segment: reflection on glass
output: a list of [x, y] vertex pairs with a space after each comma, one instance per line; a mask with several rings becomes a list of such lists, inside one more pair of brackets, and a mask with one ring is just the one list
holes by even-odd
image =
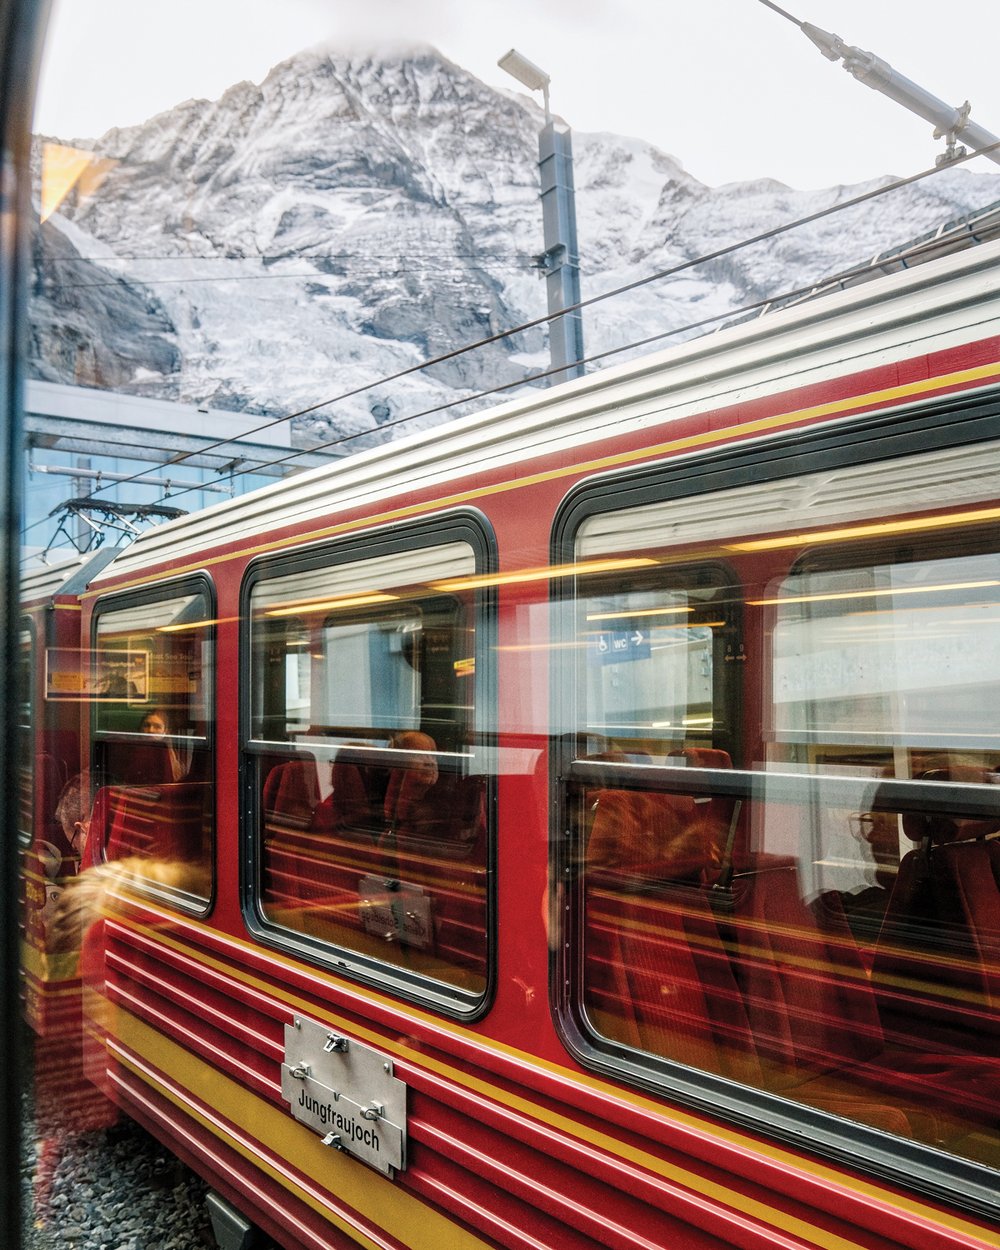
[[[576, 903], [581, 943], [581, 1013], [596, 1038], [743, 1083], [995, 1167], [1000, 1161], [995, 1109], [1000, 1089], [1000, 910], [1000, 805], [989, 793], [1000, 779], [1000, 562], [992, 535], [944, 524], [939, 538], [925, 522], [906, 547], [825, 545], [797, 552], [778, 541], [749, 544], [755, 565], [743, 568], [737, 555], [710, 592], [695, 574], [640, 591], [585, 592], [578, 603], [577, 659], [580, 719], [574, 758], [599, 766], [588, 774], [577, 764], [564, 796], [578, 845]], [[740, 637], [726, 633], [726, 579], [743, 582]], [[731, 731], [747, 707], [760, 710], [760, 726], [743, 723], [744, 757]], [[613, 523], [627, 533], [627, 513]]]
[[[630, 740], [638, 739], [634, 749], [647, 756], [661, 756], [670, 744], [692, 739], [706, 741], [712, 737], [718, 699], [716, 689], [727, 682], [716, 667], [724, 663], [726, 593], [716, 570], [704, 568], [691, 584], [644, 590], [592, 592], [581, 603], [583, 618], [577, 641], [586, 647], [586, 727], [590, 734], [600, 734], [626, 751]], [[727, 728], [718, 725], [718, 734], [724, 737]]]
[[[984, 1108], [995, 1101], [996, 915], [981, 908], [983, 883], [997, 876], [994, 823], [956, 804], [925, 814], [898, 786], [943, 787], [951, 796], [993, 785], [997, 743], [999, 563], [961, 547], [968, 526], [996, 523], [964, 464], [948, 467], [966, 493], [942, 522], [957, 551], [898, 553], [935, 535], [934, 518], [839, 512], [839, 491], [769, 494], [779, 533], [748, 524], [740, 495], [706, 518], [701, 503], [671, 494], [546, 564], [553, 512], [577, 474], [630, 469], [680, 446], [698, 453], [723, 434], [724, 406], [746, 400], [741, 436], [797, 381], [774, 361], [755, 379], [708, 370], [686, 397], [682, 368], [651, 401], [638, 374], [539, 403], [548, 368], [533, 108], [426, 46], [434, 6], [389, 6], [401, 23], [412, 8], [422, 46], [311, 49], [35, 142], [37, 225], [32, 234], [28, 543], [91, 550], [151, 519], [132, 509], [173, 503], [191, 511], [365, 447], [388, 453], [156, 538], [118, 584], [145, 586], [152, 566], [198, 569], [218, 578], [219, 617], [201, 581], [181, 573], [159, 599], [142, 589], [97, 605], [95, 637], [79, 635], [93, 600], [72, 592], [75, 630], [40, 610], [32, 622], [34, 714], [23, 715], [25, 1014], [39, 1033], [38, 1122], [101, 1123], [102, 1108], [85, 1104], [80, 988], [103, 989], [106, 964], [122, 1019], [135, 1013], [148, 1038], [132, 1050], [157, 1073], [142, 1096], [165, 1099], [159, 1062], [172, 1046], [184, 1047], [174, 1116], [202, 1063], [241, 1086], [241, 1103], [274, 1095], [280, 983], [294, 961], [377, 982], [379, 999], [401, 993], [473, 1012], [485, 998], [490, 960], [486, 739], [509, 771], [505, 837], [534, 832], [534, 869], [541, 873], [548, 762], [568, 748], [604, 769], [600, 779], [564, 781], [566, 824], [574, 838], [574, 983], [592, 1036], [653, 1063], [675, 1061], [903, 1136], [994, 1163], [997, 1143]], [[588, 295], [671, 263], [664, 221], [679, 232], [751, 205], [790, 218], [815, 206], [816, 193], [776, 192], [765, 179], [743, 194], [702, 184], [641, 139], [580, 135], [582, 256]], [[854, 260], [861, 233], [832, 217], [796, 273], [794, 249], [759, 238], [763, 261], [696, 267], [702, 242], [688, 234], [678, 245], [686, 273], [586, 309], [591, 370], [651, 345], [650, 334], [686, 336]], [[481, 510], [497, 526], [497, 564], [458, 542], [367, 559], [287, 553], [372, 523], [371, 551], [438, 498]], [[214, 626], [227, 638], [219, 759], [229, 809], [215, 916]], [[439, 459], [431, 426], [530, 385], [520, 416], [480, 425]], [[73, 55], [89, 79], [121, 84], [121, 27], [92, 33]], [[250, 34], [284, 58], [295, 49], [285, 29], [294, 8], [322, 14], [303, 46], [356, 6], [270, 6], [279, 24]], [[549, 667], [567, 655], [573, 707], [549, 750]], [[565, 24], [584, 51], [621, 20], [619, 6], [587, 6], [587, 21]], [[476, 650], [502, 651], [504, 725]], [[545, 952], [537, 942], [525, 1002], [544, 1012]], [[944, 220], [978, 206], [967, 190], [932, 191]], [[171, 72], [168, 47], [138, 47], [147, 79]], [[261, 992], [223, 978], [238, 946]], [[582, 584], [576, 628], [560, 632], [562, 597]], [[118, 530], [74, 494], [121, 502]], [[534, 410], [552, 427], [522, 456]], [[862, 542], [881, 545], [839, 562], [815, 558]], [[883, 202], [873, 205], [880, 252], [889, 241]], [[251, 558], [247, 598], [236, 600], [243, 554]], [[532, 931], [499, 939], [531, 956]], [[391, 445], [399, 433], [424, 432], [411, 452]], [[500, 606], [495, 634], [476, 597]], [[211, 546], [236, 515], [226, 551]], [[518, 517], [519, 500], [549, 501]]]
[[[470, 596], [431, 591], [448, 565], [474, 567], [471, 548], [455, 544], [257, 581], [251, 599], [254, 766], [257, 778], [259, 886], [263, 919], [278, 929], [446, 984], [466, 995], [481, 995], [486, 985], [486, 780], [473, 752], [474, 621]], [[313, 589], [296, 614], [282, 606], [297, 600], [296, 588], [307, 583]], [[353, 597], [345, 610], [351, 583], [392, 589]]]
[[93, 152], [77, 149], [63, 144], [48, 142], [43, 145], [40, 196], [40, 222], [44, 223], [66, 200], [72, 193], [81, 198], [85, 198], [97, 192], [108, 173], [119, 163], [115, 160], [100, 157]]
[[98, 606], [93, 667], [97, 674], [93, 704], [95, 723], [95, 803], [85, 866], [112, 860], [124, 865], [135, 878], [190, 905], [203, 907], [210, 896], [214, 800], [209, 750], [208, 693], [211, 687], [213, 643], [205, 626], [212, 609], [203, 590], [119, 607]]

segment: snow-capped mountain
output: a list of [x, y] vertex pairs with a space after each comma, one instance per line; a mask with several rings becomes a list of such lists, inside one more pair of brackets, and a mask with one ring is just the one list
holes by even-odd
[[[217, 101], [189, 101], [144, 123], [81, 144], [113, 162], [97, 185], [69, 196], [39, 232], [32, 322], [32, 368], [36, 376], [277, 415], [307, 409], [340, 394], [349, 398], [298, 420], [299, 439], [318, 441], [432, 409], [547, 367], [546, 337], [542, 327], [372, 388], [382, 378], [545, 314], [545, 289], [530, 261], [542, 249], [536, 161], [540, 112], [530, 100], [489, 87], [429, 47], [363, 56], [311, 49], [275, 67], [261, 84], [237, 83]], [[681, 263], [854, 195], [861, 187], [799, 192], [767, 179], [710, 189], [689, 175], [677, 160], [640, 139], [578, 132], [574, 137], [576, 199], [584, 299]], [[810, 283], [1000, 198], [1000, 177], [952, 170], [862, 206], [584, 310], [587, 355], [609, 351]], [[449, 408], [419, 419], [419, 425], [444, 420], [461, 409]]]

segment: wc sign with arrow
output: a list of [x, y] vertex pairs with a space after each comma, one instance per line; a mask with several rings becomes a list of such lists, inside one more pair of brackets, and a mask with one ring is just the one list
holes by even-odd
[[594, 655], [600, 663], [618, 663], [648, 659], [651, 653], [649, 634], [646, 630], [635, 628], [628, 630], [602, 631], [596, 635], [594, 641]]

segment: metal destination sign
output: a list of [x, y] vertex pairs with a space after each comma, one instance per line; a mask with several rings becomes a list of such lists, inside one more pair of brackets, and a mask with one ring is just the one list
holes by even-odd
[[406, 1085], [394, 1077], [392, 1060], [373, 1049], [307, 1018], [296, 1017], [292, 1025], [285, 1026], [285, 1059], [282, 1065], [282, 1094], [295, 1118], [323, 1136], [324, 1143], [358, 1158], [388, 1175], [406, 1166]]
[[367, 932], [381, 938], [424, 949], [429, 945], [431, 938], [431, 902], [420, 886], [367, 873], [359, 880], [358, 892], [364, 924]]

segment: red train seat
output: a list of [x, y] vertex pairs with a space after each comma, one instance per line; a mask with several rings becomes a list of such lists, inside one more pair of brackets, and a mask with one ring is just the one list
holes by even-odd
[[319, 785], [315, 760], [310, 757], [303, 759], [294, 759], [275, 765], [264, 780], [262, 799], [266, 824], [280, 828], [309, 829], [319, 800]]
[[315, 833], [337, 833], [351, 830], [371, 834], [371, 809], [361, 770], [356, 764], [342, 762], [333, 764], [331, 771], [332, 790], [315, 808], [310, 824], [311, 831]]
[[[970, 819], [939, 813], [906, 813], [903, 818], [903, 831], [918, 845], [903, 857], [886, 909], [873, 964], [873, 978], [887, 1030], [905, 1043], [918, 1036], [933, 1048], [981, 1055], [986, 1037], [994, 1053], [1000, 1044], [996, 1010], [1000, 995], [1000, 819]], [[922, 780], [995, 785], [998, 776], [986, 769], [956, 765], [923, 773]]]

